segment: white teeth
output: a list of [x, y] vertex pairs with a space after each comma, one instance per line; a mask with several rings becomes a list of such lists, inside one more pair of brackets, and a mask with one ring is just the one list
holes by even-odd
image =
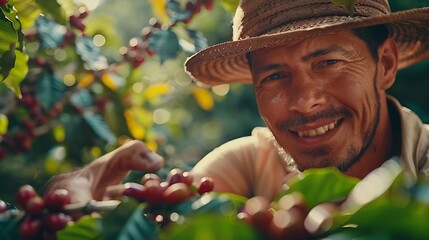
[[297, 132], [299, 137], [312, 137], [325, 134], [327, 132], [332, 129], [336, 126], [337, 122], [336, 122], [323, 126], [322, 126], [316, 129], [314, 129], [303, 131], [299, 131]]

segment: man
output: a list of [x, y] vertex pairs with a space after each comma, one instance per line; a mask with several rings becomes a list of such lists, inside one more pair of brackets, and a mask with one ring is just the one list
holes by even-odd
[[[429, 126], [423, 124], [414, 113], [402, 107], [394, 98], [387, 96], [386, 91], [394, 83], [397, 70], [408, 66], [429, 57], [429, 7], [391, 14], [387, 0], [357, 0], [352, 13], [346, 7], [324, 0], [242, 0], [233, 21], [233, 41], [213, 46], [194, 55], [186, 63], [186, 70], [196, 80], [211, 85], [230, 83], [244, 83], [253, 84], [260, 113], [268, 128], [256, 128], [251, 136], [237, 139], [220, 146], [200, 161], [191, 172], [197, 177], [210, 176], [215, 180], [215, 191], [231, 192], [247, 196], [261, 195], [272, 199], [289, 177], [304, 169], [334, 166], [349, 175], [362, 178], [390, 158], [400, 158], [405, 170], [414, 176], [421, 172], [429, 175]], [[125, 175], [128, 170], [154, 171], [162, 167], [163, 159], [149, 150], [142, 142], [134, 141], [93, 162], [79, 171], [58, 176], [51, 181], [50, 189], [62, 187], [71, 190], [75, 201], [86, 201], [93, 198], [102, 199], [108, 186], [117, 184]]]

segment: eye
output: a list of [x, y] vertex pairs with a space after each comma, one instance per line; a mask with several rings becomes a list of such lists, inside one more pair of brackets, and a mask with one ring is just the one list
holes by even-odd
[[324, 66], [329, 66], [334, 65], [340, 62], [340, 60], [334, 59], [327, 59], [329, 60], [325, 60], [321, 62], [321, 65]]
[[266, 82], [276, 80], [286, 79], [289, 78], [289, 74], [278, 72], [273, 74], [272, 74], [262, 80], [262, 82]]

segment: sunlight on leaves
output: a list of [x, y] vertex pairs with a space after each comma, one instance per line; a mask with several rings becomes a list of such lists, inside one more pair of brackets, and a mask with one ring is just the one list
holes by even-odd
[[8, 117], [4, 114], [0, 114], [0, 135], [2, 135], [6, 133], [8, 128], [8, 122], [9, 124]]
[[103, 74], [101, 78], [101, 80], [105, 86], [114, 91], [117, 90], [118, 87], [115, 81], [110, 74]]
[[192, 92], [199, 106], [203, 109], [207, 111], [212, 110], [214, 106], [214, 101], [212, 93], [208, 90], [203, 88], [195, 87]]
[[145, 98], [150, 99], [161, 97], [170, 93], [173, 89], [174, 88], [170, 85], [165, 83], [158, 83], [160, 84], [155, 84], [148, 86], [144, 92], [144, 96]]
[[166, 1], [154, 0], [149, 0], [149, 2], [152, 6], [154, 14], [163, 22], [169, 21], [168, 20], [169, 18], [166, 11]]
[[145, 136], [146, 131], [142, 125], [136, 120], [136, 117], [133, 111], [131, 110], [126, 110], [124, 113], [124, 114], [128, 128], [135, 139], [143, 139]]
[[94, 75], [91, 71], [91, 73], [84, 74], [86, 75], [79, 81], [78, 86], [80, 88], [85, 88], [89, 86], [89, 85], [93, 83], [94, 79]]

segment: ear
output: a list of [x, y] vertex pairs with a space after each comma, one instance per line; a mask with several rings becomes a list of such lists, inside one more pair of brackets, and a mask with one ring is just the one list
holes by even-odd
[[378, 70], [379, 78], [380, 82], [379, 82], [381, 89], [385, 90], [391, 87], [395, 81], [397, 72], [398, 62], [398, 51], [396, 43], [392, 38], [388, 38], [379, 46], [378, 51]]

